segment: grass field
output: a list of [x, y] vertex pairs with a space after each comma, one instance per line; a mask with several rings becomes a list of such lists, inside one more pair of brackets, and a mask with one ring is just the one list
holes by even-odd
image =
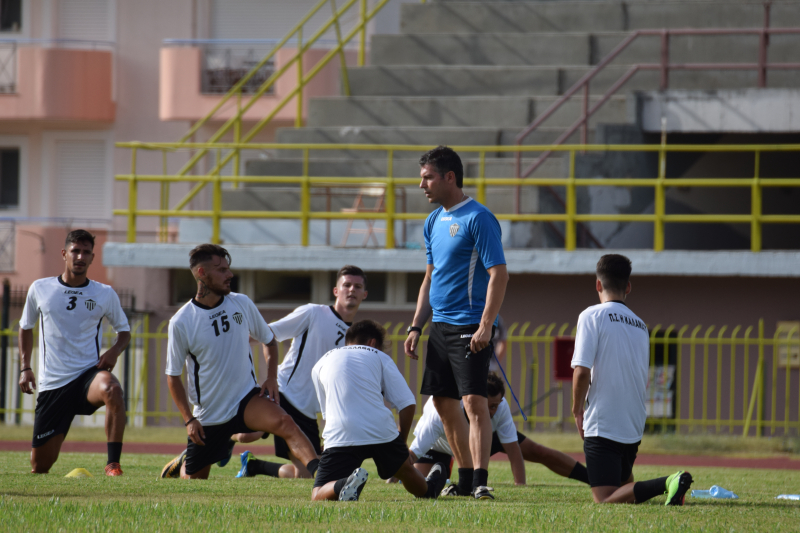
[[[800, 503], [773, 499], [778, 493], [800, 493], [800, 471], [695, 468], [692, 472], [695, 479], [694, 488], [708, 488], [714, 483], [735, 491], [741, 498], [737, 501], [687, 500], [687, 506], [665, 508], [663, 496], [642, 505], [594, 506], [587, 486], [555, 475], [538, 465], [528, 465], [528, 487], [514, 487], [507, 462], [492, 462], [489, 477], [498, 499], [493, 502], [478, 502], [460, 498], [445, 498], [435, 501], [416, 500], [398, 485], [385, 485], [378, 477], [372, 462], [364, 463], [371, 476], [359, 502], [310, 503], [311, 480], [279, 480], [263, 477], [235, 480], [237, 458], [225, 469], [214, 467], [209, 481], [157, 480], [161, 467], [172, 457], [146, 454], [123, 456], [124, 477], [110, 479], [101, 475], [105, 457], [99, 454], [62, 454], [49, 476], [29, 475], [28, 452], [1, 452], [0, 457], [0, 531], [75, 530], [125, 531], [129, 530], [190, 531], [378, 531], [383, 532], [406, 531], [587, 531], [695, 530], [718, 531], [797, 531], [800, 523]], [[672, 473], [661, 467], [642, 466], [633, 470], [638, 480]], [[98, 477], [87, 479], [64, 478], [65, 474], [77, 466], [86, 468]]]

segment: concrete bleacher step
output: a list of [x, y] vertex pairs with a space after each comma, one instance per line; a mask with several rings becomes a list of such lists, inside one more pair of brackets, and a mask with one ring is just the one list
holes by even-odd
[[[338, 178], [348, 177], [371, 178], [387, 176], [387, 160], [374, 155], [369, 159], [337, 159], [315, 158], [310, 160], [308, 168], [309, 176]], [[251, 160], [247, 161], [245, 167], [246, 175], [257, 176], [303, 176], [303, 159], [282, 157], [278, 158]], [[513, 158], [495, 158], [487, 157], [485, 163], [485, 177], [490, 178], [510, 178], [515, 176], [515, 162]], [[564, 177], [567, 170], [565, 158], [554, 156], [546, 160], [532, 176], [536, 177]], [[417, 157], [395, 160], [393, 166], [393, 178], [415, 178], [419, 176], [418, 153]], [[478, 155], [473, 153], [462, 153], [462, 160], [466, 177], [478, 177], [480, 173]], [[275, 188], [271, 185], [247, 185], [247, 188]], [[525, 167], [534, 160], [526, 157], [522, 162]], [[275, 187], [288, 187], [282, 184]]]
[[[508, 66], [438, 65], [402, 66], [376, 66], [350, 69], [351, 96], [508, 96], [562, 94], [594, 67], [584, 65], [556, 67], [550, 66]], [[670, 71], [670, 88], [704, 90], [750, 88], [757, 86], [757, 71], [722, 70], [712, 71], [684, 71]], [[605, 92], [630, 69], [631, 65], [610, 65], [599, 72], [592, 81], [591, 89], [594, 94]], [[626, 83], [622, 91], [651, 90], [660, 86], [660, 71], [642, 70]], [[770, 72], [770, 88], [791, 88], [800, 86], [800, 71], [788, 70]]]
[[[371, 62], [372, 66], [425, 65], [548, 66], [597, 64], [629, 36], [629, 32], [570, 32], [566, 33], [540, 33], [526, 34], [504, 33], [469, 34], [420, 34], [376, 35], [372, 37]], [[669, 55], [671, 63], [728, 62], [756, 62], [758, 57], [758, 35], [684, 35], [671, 37]], [[661, 38], [658, 34], [639, 37], [614, 59], [614, 64], [656, 63], [660, 62]], [[772, 36], [769, 48], [769, 61], [796, 61], [797, 36]]]
[[[706, 1], [685, 0], [681, 1], [506, 1], [407, 3], [401, 4], [401, 33], [440, 33], [444, 30], [449, 33], [502, 33], [626, 31], [652, 28], [759, 27], [763, 24], [764, 12], [762, 2], [747, 0], [718, 0]], [[771, 26], [800, 26], [800, 11], [795, 1], [776, 1], [771, 6]]]
[[[486, 128], [480, 127], [468, 128], [409, 127], [377, 126], [345, 126], [335, 127], [280, 128], [276, 131], [276, 142], [285, 143], [357, 144], [398, 145], [423, 145], [478, 146], [511, 145], [515, 144], [515, 139], [521, 130], [517, 128]], [[358, 150], [310, 150], [310, 157], [338, 158], [365, 157], [381, 152]], [[525, 145], [549, 144], [565, 130], [561, 128], [546, 128], [542, 127], [534, 132], [525, 139]], [[416, 158], [418, 154], [402, 151], [395, 151], [393, 158]], [[300, 157], [300, 150], [280, 150], [285, 156]], [[568, 142], [578, 142], [578, 132]], [[594, 130], [590, 129], [589, 142], [593, 140]], [[503, 157], [499, 151], [496, 157]]]
[[[549, 108], [558, 97], [552, 96], [510, 97], [331, 97], [314, 99], [309, 104], [307, 124], [312, 127], [337, 126], [426, 126], [449, 127], [493, 127], [509, 129], [526, 127], [537, 116]], [[615, 95], [609, 99], [592, 118], [590, 124], [601, 122], [627, 122], [627, 109], [624, 95]], [[582, 103], [574, 98], [563, 105], [542, 125], [552, 128], [563, 128], [572, 125], [581, 115]]]

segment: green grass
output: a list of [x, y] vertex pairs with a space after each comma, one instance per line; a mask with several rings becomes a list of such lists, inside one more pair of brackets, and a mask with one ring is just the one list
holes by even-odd
[[[492, 462], [489, 483], [495, 487], [496, 502], [478, 502], [460, 498], [445, 498], [435, 501], [416, 500], [399, 486], [383, 484], [371, 462], [364, 463], [371, 477], [358, 503], [310, 503], [311, 481], [264, 478], [234, 479], [236, 459], [225, 469], [214, 467], [209, 481], [157, 480], [161, 468], [171, 456], [123, 454], [124, 477], [110, 479], [103, 476], [104, 455], [63, 453], [49, 476], [29, 475], [28, 452], [4, 452], [0, 454], [0, 531], [62, 530], [67, 531], [101, 530], [218, 531], [374, 531], [385, 532], [426, 531], [452, 532], [461, 531], [637, 531], [648, 530], [767, 531], [798, 530], [799, 503], [773, 499], [779, 493], [800, 492], [800, 471], [694, 468], [695, 489], [717, 484], [737, 492], [741, 499], [737, 501], [688, 500], [683, 508], [665, 508], [663, 496], [642, 505], [598, 506], [591, 503], [590, 491], [585, 485], [556, 476], [539, 465], [528, 465], [528, 487], [514, 487], [507, 463]], [[638, 480], [672, 473], [663, 467], [643, 467], [633, 470]], [[65, 473], [82, 466], [97, 476], [90, 479], [64, 478]]]

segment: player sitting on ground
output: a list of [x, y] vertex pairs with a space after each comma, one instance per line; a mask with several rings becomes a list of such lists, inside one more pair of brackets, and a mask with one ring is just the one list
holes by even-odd
[[[344, 345], [345, 334], [355, 317], [361, 302], [367, 297], [367, 276], [359, 267], [347, 265], [339, 270], [333, 290], [335, 301], [333, 305], [307, 304], [296, 309], [284, 318], [269, 324], [277, 341], [294, 339], [277, 373], [277, 385], [279, 392], [279, 403], [306, 435], [319, 455], [322, 451], [316, 414], [320, 409], [311, 381], [311, 370], [324, 354], [333, 349]], [[266, 475], [283, 478], [306, 478], [310, 476], [306, 468], [290, 451], [284, 439], [275, 435], [275, 456], [291, 460], [293, 464], [283, 464], [256, 459], [249, 450], [241, 454], [241, 469], [236, 477], [250, 477], [256, 475]], [[232, 441], [247, 443], [268, 437], [267, 433], [234, 434]]]
[[[228, 455], [227, 444], [234, 433], [262, 431], [273, 433], [285, 439], [289, 447], [313, 475], [319, 462], [311, 443], [290, 417], [277, 403], [277, 383], [274, 378], [277, 370], [277, 345], [271, 331], [254, 304], [247, 296], [231, 292], [230, 285], [233, 275], [230, 269], [230, 255], [221, 245], [203, 244], [190, 251], [190, 267], [198, 286], [197, 295], [180, 309], [170, 321], [166, 374], [170, 393], [185, 421], [189, 443], [185, 452], [164, 467], [161, 477], [176, 477], [206, 479], [212, 465]], [[268, 364], [268, 377], [259, 389], [249, 343], [250, 336], [265, 345], [264, 354]], [[180, 375], [185, 363], [192, 411]]]
[[[323, 432], [326, 448], [322, 455], [312, 491], [312, 500], [334, 500], [353, 501], [358, 500], [369, 474], [360, 466], [365, 459], [373, 458], [381, 479], [387, 479], [393, 476], [401, 480], [405, 489], [416, 497], [437, 498], [445, 483], [444, 465], [434, 465], [426, 479], [412, 464], [406, 442], [413, 419], [416, 400], [393, 360], [381, 350], [384, 346], [385, 330], [373, 321], [366, 320], [355, 323], [348, 331], [345, 338], [346, 346], [332, 350], [325, 354], [312, 370], [312, 380], [326, 424]], [[397, 409], [400, 423], [398, 430], [391, 411], [385, 405], [384, 400]]]
[[[61, 253], [66, 266], [61, 276], [36, 280], [29, 289], [20, 324], [19, 339], [21, 366], [19, 385], [23, 393], [31, 395], [36, 388], [36, 380], [30, 364], [33, 345], [33, 329], [40, 318], [39, 347], [40, 384], [35, 411], [31, 459], [32, 473], [48, 473], [57, 458], [75, 415], [91, 415], [101, 406], [106, 405], [105, 426], [108, 443], [108, 461], [104, 472], [109, 476], [123, 475], [119, 462], [126, 419], [122, 387], [111, 371], [130, 340], [129, 326], [116, 293], [111, 287], [88, 279], [87, 272], [94, 258], [94, 236], [84, 230], [74, 230], [67, 235], [65, 246]], [[102, 318], [108, 318], [117, 336], [116, 344], [104, 353], [99, 353]]]
[[689, 472], [680, 471], [670, 476], [634, 483], [632, 469], [646, 422], [646, 389], [649, 372], [650, 348], [648, 328], [623, 302], [631, 290], [631, 261], [626, 257], [615, 253], [601, 256], [596, 268], [596, 289], [601, 303], [586, 309], [579, 316], [573, 360], [573, 414], [584, 445], [589, 480], [595, 503], [642, 503], [658, 495], [668, 493], [666, 505], [683, 505], [685, 494], [693, 481]]
[[[586, 467], [569, 456], [561, 452], [536, 443], [517, 431], [508, 404], [504, 398], [505, 386], [501, 378], [494, 373], [490, 373], [488, 379], [488, 399], [493, 431], [491, 451], [492, 455], [502, 452], [507, 454], [516, 485], [526, 485], [525, 461], [540, 463], [559, 475], [589, 484]], [[449, 467], [452, 463], [452, 452], [446, 436], [441, 419], [430, 398], [424, 407], [423, 413], [414, 430], [415, 439], [409, 447], [414, 465], [423, 475], [427, 475], [432, 465], [436, 463], [442, 463], [448, 466], [446, 474], [450, 478]], [[464, 487], [454, 484], [447, 487], [441, 495], [469, 496], [471, 488], [466, 477]]]

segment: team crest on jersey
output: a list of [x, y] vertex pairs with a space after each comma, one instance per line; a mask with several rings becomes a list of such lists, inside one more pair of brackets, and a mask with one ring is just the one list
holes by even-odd
[[243, 320], [243, 315], [239, 312], [237, 312], [233, 314], [233, 318], [236, 323], [240, 325], [242, 324]]
[[85, 301], [85, 305], [87, 309], [91, 311], [92, 310], [95, 308], [96, 304], [97, 303], [93, 300], [89, 299]]
[[450, 227], [449, 230], [451, 237], [455, 237], [460, 227], [457, 223], [453, 223]]

